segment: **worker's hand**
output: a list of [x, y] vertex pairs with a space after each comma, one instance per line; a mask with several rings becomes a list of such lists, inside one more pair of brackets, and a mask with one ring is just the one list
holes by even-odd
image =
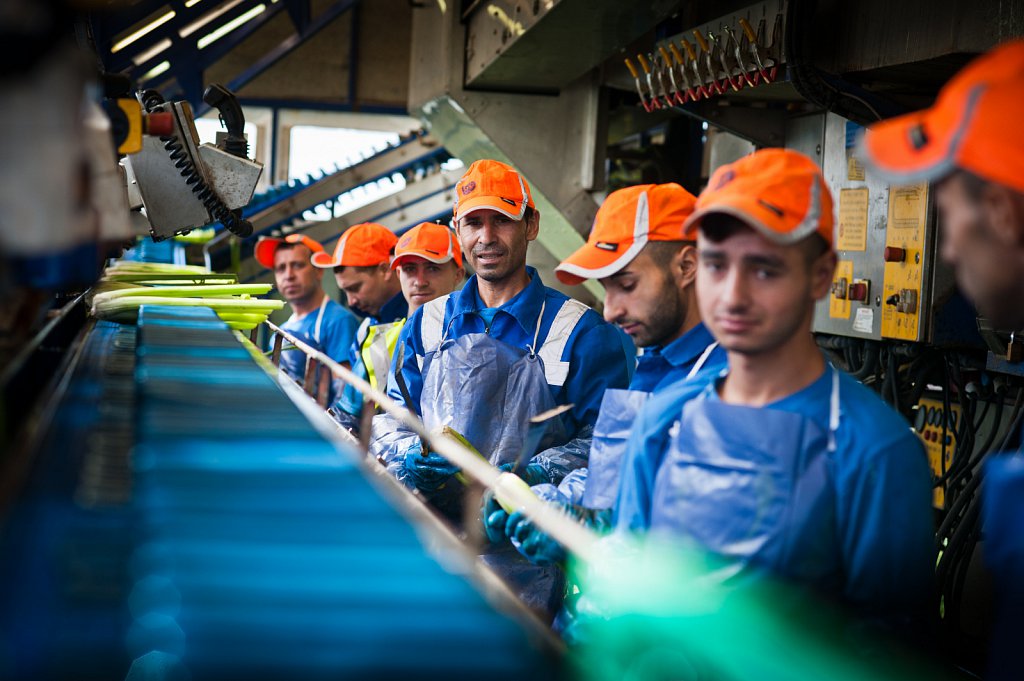
[[459, 469], [442, 456], [434, 452], [430, 452], [424, 457], [421, 444], [417, 443], [406, 452], [404, 459], [404, 467], [406, 476], [416, 488], [425, 493], [434, 493], [450, 478], [459, 470]]
[[499, 504], [492, 490], [486, 490], [482, 498], [482, 507], [481, 514], [485, 534], [491, 543], [498, 544], [504, 541], [506, 537], [505, 530], [507, 522], [509, 518], [507, 513]]
[[516, 464], [512, 462], [501, 464], [498, 468], [504, 472], [513, 472], [525, 481], [530, 486], [538, 485], [548, 483], [552, 483], [546, 471], [540, 464], [531, 463], [516, 470]]
[[514, 547], [531, 562], [538, 565], [549, 565], [563, 562], [566, 558], [565, 549], [556, 541], [540, 529], [520, 511], [516, 511], [509, 518], [506, 524], [506, 533]]

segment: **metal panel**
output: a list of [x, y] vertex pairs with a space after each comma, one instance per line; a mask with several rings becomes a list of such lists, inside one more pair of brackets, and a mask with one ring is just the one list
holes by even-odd
[[[159, 137], [143, 136], [143, 149], [140, 153], [130, 156], [127, 161], [136, 180], [145, 205], [146, 214], [151, 224], [151, 230], [154, 237], [165, 238], [184, 230], [205, 225], [212, 220], [204, 205], [188, 187], [183, 176]], [[183, 153], [187, 154], [189, 164], [209, 183], [210, 179], [206, 174], [205, 166], [198, 161], [197, 143], [198, 139], [190, 111], [184, 111], [186, 105], [179, 102], [163, 104], [163, 110], [173, 112], [176, 118], [175, 137]]]
[[[1024, 0], [1003, 0], [999, 2], [960, 2], [952, 0], [905, 0], [898, 2], [883, 0], [862, 0], [856, 3], [829, 0], [820, 3], [814, 18], [815, 25], [827, 24], [834, 30], [822, 31], [822, 42], [816, 52], [833, 63], [823, 61], [820, 65], [831, 72], [844, 73], [886, 68], [924, 62], [949, 55], [968, 55], [982, 52], [1007, 39], [1024, 35]], [[920, 70], [913, 78], [928, 88], [940, 83], [956, 69], [952, 68]], [[880, 81], [886, 76], [879, 74]]]
[[591, 69], [612, 54], [648, 32], [679, 7], [675, 0], [657, 0], [640, 3], [625, 3], [620, 0], [496, 0], [477, 4], [469, 17], [466, 38], [466, 85], [471, 88], [526, 92], [556, 92]]
[[860, 127], [833, 113], [792, 120], [786, 145], [807, 153], [820, 164], [833, 195], [836, 221], [834, 240], [839, 260], [831, 294], [817, 305], [813, 329], [818, 332], [875, 340], [889, 339], [916, 342], [933, 342], [943, 314], [959, 314], [954, 304], [946, 308], [955, 287], [950, 271], [939, 263], [935, 212], [931, 195], [926, 187], [890, 187], [867, 171], [853, 157], [853, 147]]
[[[815, 159], [822, 164], [825, 177], [833, 195], [836, 222], [836, 247], [841, 267], [837, 269], [833, 292], [817, 306], [814, 331], [877, 340], [881, 338], [883, 261], [888, 205], [888, 186], [857, 165], [850, 171], [850, 149], [846, 143], [846, 119], [830, 114], [820, 116], [823, 121], [821, 146], [822, 154]], [[867, 301], [850, 301], [847, 297], [839, 298], [836, 293], [848, 294], [850, 285], [856, 281], [867, 286]], [[859, 248], [857, 232], [863, 230], [863, 248]], [[851, 214], [861, 215], [859, 220], [848, 220]]]

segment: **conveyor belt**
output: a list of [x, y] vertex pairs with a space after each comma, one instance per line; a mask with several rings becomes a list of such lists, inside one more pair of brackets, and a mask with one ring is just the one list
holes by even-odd
[[[134, 328], [98, 322], [83, 342], [82, 358], [39, 459], [41, 467], [24, 499], [9, 517], [0, 541], [4, 564], [5, 593], [0, 619], [9, 648], [0, 650], [0, 678], [173, 678], [186, 672], [193, 680], [235, 678], [551, 678], [551, 661], [521, 622], [496, 610], [466, 578], [445, 570], [423, 547], [420, 538], [427, 528], [413, 526], [370, 484], [352, 452], [340, 451], [310, 426], [309, 421], [232, 333], [210, 311], [148, 307], [141, 311], [136, 352]], [[130, 476], [125, 442], [135, 441]], [[98, 432], [99, 442], [118, 445], [94, 452]]]

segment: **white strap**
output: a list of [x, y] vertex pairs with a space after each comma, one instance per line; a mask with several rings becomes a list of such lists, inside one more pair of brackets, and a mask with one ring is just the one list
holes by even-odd
[[840, 379], [838, 370], [832, 367], [832, 383], [830, 403], [828, 443], [828, 451], [833, 453], [836, 449], [836, 433], [840, 424]]
[[691, 378], [699, 372], [706, 362], [708, 358], [715, 348], [719, 346], [717, 341], [707, 346], [689, 372], [686, 377], [687, 379]]
[[562, 360], [563, 355], [569, 339], [576, 326], [584, 315], [590, 308], [584, 304], [573, 299], [567, 299], [556, 314], [543, 344], [537, 353], [544, 363], [546, 379], [549, 385], [561, 387], [567, 378], [570, 363]]
[[324, 312], [327, 306], [329, 300], [328, 296], [324, 294], [319, 310], [317, 318], [315, 323], [313, 337], [314, 341], [318, 344], [320, 343], [320, 339]]
[[532, 344], [528, 346], [531, 356], [535, 356], [537, 353], [537, 347], [544, 314], [546, 307], [546, 297], [542, 302], [542, 306], [540, 310], [535, 328], [535, 335]]
[[420, 337], [425, 354], [436, 349], [443, 340], [444, 330], [444, 315], [449, 294], [430, 301], [422, 306], [420, 329]]

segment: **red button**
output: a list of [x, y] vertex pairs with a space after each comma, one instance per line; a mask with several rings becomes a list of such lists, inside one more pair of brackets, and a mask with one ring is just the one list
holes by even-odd
[[906, 252], [903, 248], [892, 246], [886, 246], [883, 253], [884, 262], [903, 262], [906, 257]]
[[172, 114], [168, 112], [158, 112], [145, 115], [145, 130], [147, 134], [158, 136], [169, 136], [173, 134], [174, 130], [174, 122]]
[[868, 287], [867, 283], [861, 282], [857, 282], [850, 285], [848, 289], [848, 296], [849, 300], [863, 302], [867, 301], [868, 297]]

